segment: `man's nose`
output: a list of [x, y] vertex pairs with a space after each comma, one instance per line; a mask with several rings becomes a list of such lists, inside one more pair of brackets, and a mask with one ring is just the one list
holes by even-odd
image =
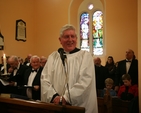
[[71, 35], [67, 38], [70, 40], [74, 39], [73, 38]]

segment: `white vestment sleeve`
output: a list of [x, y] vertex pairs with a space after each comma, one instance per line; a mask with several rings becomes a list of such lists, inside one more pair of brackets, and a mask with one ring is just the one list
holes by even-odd
[[53, 86], [50, 81], [51, 81], [51, 69], [52, 71], [51, 67], [52, 69], [52, 64], [51, 64], [53, 59], [51, 58], [53, 57], [48, 57], [48, 60], [42, 72], [41, 79], [41, 101], [46, 102], [48, 102], [48, 104], [51, 100], [53, 96], [53, 95], [57, 93], [53, 87]]
[[60, 54], [57, 52], [53, 52], [48, 58], [48, 60], [42, 72], [41, 79], [41, 101], [48, 102], [50, 102], [54, 94], [58, 93], [61, 97], [62, 96], [63, 88], [65, 85], [65, 81], [64, 68], [62, 64], [62, 59], [61, 61]]

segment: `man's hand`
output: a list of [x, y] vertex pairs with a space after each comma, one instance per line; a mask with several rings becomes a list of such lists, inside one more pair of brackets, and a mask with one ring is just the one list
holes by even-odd
[[14, 81], [10, 81], [9, 84], [11, 86], [15, 86], [15, 82]]
[[38, 91], [39, 90], [39, 86], [37, 85], [35, 85], [34, 88], [35, 91]]
[[12, 73], [14, 69], [11, 67], [8, 69], [8, 73]]
[[[66, 105], [66, 101], [65, 98], [63, 96], [56, 96], [53, 101], [53, 103], [58, 104], [61, 102], [62, 103], [62, 105]], [[61, 101], [62, 101], [62, 102]]]

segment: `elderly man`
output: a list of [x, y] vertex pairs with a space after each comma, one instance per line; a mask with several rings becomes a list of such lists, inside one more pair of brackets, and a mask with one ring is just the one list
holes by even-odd
[[17, 56], [12, 55], [12, 56], [9, 57], [8, 62], [10, 66], [9, 71], [10, 73], [11, 71], [10, 78], [8, 80], [9, 84], [8, 84], [2, 88], [1, 93], [8, 93], [21, 94], [20, 90], [18, 88], [22, 86], [23, 80], [23, 75], [25, 71], [27, 68], [27, 66], [23, 65], [21, 65], [19, 61]]
[[31, 68], [28, 68], [25, 73], [24, 76], [24, 85], [26, 89], [23, 91], [23, 95], [28, 97], [28, 98], [36, 100], [40, 100], [40, 88], [41, 90], [40, 85], [40, 78], [42, 70], [42, 67], [40, 65], [40, 57], [36, 56], [38, 55], [33, 55], [30, 59]]
[[53, 52], [50, 56], [49, 54], [48, 60], [42, 72], [41, 79], [41, 101], [47, 102], [51, 102], [57, 104], [64, 104], [62, 105], [70, 104], [74, 106], [86, 107], [85, 108], [86, 112], [84, 113], [98, 113], [96, 92], [95, 81], [95, 72], [93, 63], [93, 59], [90, 53], [86, 51], [81, 50], [77, 48], [76, 47], [77, 41], [77, 37], [75, 29], [72, 25], [66, 25], [64, 26], [63, 26], [60, 32], [60, 35], [59, 40], [63, 48], [61, 48], [57, 51]]
[[47, 58], [45, 56], [41, 56], [40, 59], [41, 68], [42, 67], [44, 67], [47, 61]]

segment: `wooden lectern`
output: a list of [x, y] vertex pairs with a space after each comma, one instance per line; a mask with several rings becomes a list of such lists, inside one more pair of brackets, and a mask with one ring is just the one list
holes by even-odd
[[51, 103], [47, 103], [34, 101], [30, 101], [19, 99], [14, 98], [0, 97], [0, 113], [85, 113], [85, 108], [81, 107], [74, 106], [62, 105], [56, 105]]

